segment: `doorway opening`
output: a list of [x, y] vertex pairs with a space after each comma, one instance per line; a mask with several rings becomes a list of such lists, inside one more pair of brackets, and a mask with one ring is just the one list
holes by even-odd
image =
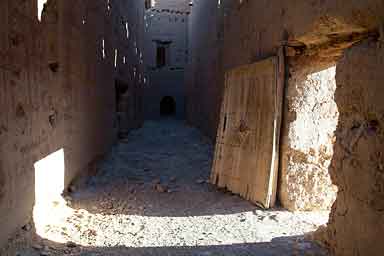
[[160, 115], [164, 117], [167, 116], [174, 116], [176, 113], [176, 103], [173, 97], [169, 96], [164, 96], [166, 97], [163, 97], [160, 103]]
[[129, 107], [129, 101], [130, 101], [128, 92], [129, 88], [128, 84], [124, 82], [119, 80], [115, 80], [115, 92], [116, 122], [116, 126], [119, 136], [120, 137], [124, 135], [124, 124], [126, 123], [127, 115]]
[[121, 105], [123, 98], [124, 94], [127, 93], [128, 89], [129, 89], [129, 85], [126, 83], [119, 80], [115, 80], [115, 93], [116, 111], [120, 113]]

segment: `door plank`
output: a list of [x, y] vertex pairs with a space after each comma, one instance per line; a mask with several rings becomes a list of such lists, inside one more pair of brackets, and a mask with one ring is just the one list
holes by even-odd
[[218, 128], [216, 148], [211, 177], [211, 182], [219, 187], [227, 189], [264, 208], [269, 208], [275, 205], [276, 194], [278, 163], [278, 155], [282, 107], [282, 90], [283, 82], [279, 82], [282, 76], [281, 63], [278, 57], [274, 57], [249, 65], [244, 66], [231, 70], [226, 74], [224, 96], [221, 111], [220, 123]]

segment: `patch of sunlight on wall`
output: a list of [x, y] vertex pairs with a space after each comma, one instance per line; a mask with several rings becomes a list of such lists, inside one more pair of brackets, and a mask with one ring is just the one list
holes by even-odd
[[38, 7], [38, 20], [41, 21], [42, 13], [43, 11], [45, 3], [46, 5], [47, 0], [39, 0], [37, 1]]
[[35, 203], [33, 215], [37, 233], [42, 236], [44, 223], [49, 222], [50, 218], [55, 217], [51, 209], [60, 205], [65, 204], [65, 202], [61, 195], [64, 190], [65, 162], [64, 149], [60, 149], [44, 158], [34, 164], [35, 174]]

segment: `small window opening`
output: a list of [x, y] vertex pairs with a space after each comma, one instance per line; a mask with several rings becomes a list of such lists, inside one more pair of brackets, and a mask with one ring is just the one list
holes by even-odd
[[224, 119], [223, 128], [223, 132], [225, 132], [227, 127], [227, 115], [225, 115]]
[[166, 66], [169, 65], [169, 54], [170, 42], [155, 42], [157, 43], [156, 54], [156, 66], [157, 68], [161, 68]]
[[129, 25], [127, 21], [125, 24], [126, 34], [126, 38], [129, 39], [130, 34]]
[[102, 58], [105, 59], [106, 57], [105, 44], [105, 40], [103, 37], [102, 42], [102, 49], [101, 47], [102, 53]]
[[115, 49], [115, 54], [114, 63], [114, 67], [117, 68], [118, 55], [118, 51], [119, 50]]
[[108, 12], [110, 12], [112, 7], [110, 1], [111, 0], [107, 0], [107, 8]]
[[127, 93], [129, 89], [129, 85], [124, 82], [119, 80], [115, 80], [115, 94], [116, 114], [116, 127], [118, 130], [119, 137], [125, 136], [124, 135], [124, 131], [122, 130], [123, 124], [122, 124], [124, 113], [126, 110], [125, 105], [126, 107], [126, 100], [124, 100], [124, 95], [127, 94]]
[[49, 68], [53, 73], [57, 73], [59, 68], [59, 63], [57, 62], [53, 62], [48, 64]]
[[166, 65], [166, 48], [163, 46], [158, 46], [157, 49], [156, 59], [157, 67], [162, 67]]

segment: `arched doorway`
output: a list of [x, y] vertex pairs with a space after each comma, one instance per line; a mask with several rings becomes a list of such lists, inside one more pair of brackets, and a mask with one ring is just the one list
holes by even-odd
[[173, 97], [169, 96], [164, 96], [166, 97], [163, 97], [160, 103], [160, 112], [161, 116], [172, 116], [176, 114], [176, 103]]

